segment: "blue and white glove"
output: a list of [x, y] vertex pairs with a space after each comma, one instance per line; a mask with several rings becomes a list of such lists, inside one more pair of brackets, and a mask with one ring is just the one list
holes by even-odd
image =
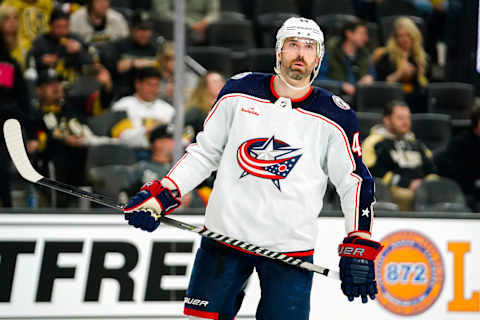
[[368, 296], [373, 301], [378, 291], [376, 282], [374, 260], [383, 247], [381, 243], [356, 236], [351, 236], [344, 239], [342, 244], [340, 244], [338, 250], [341, 257], [339, 265], [340, 269], [341, 288], [343, 292], [348, 298], [349, 301], [353, 301], [355, 297], [361, 297], [363, 303], [368, 303]]
[[147, 182], [134, 197], [132, 197], [123, 209], [124, 215], [129, 224], [146, 231], [153, 232], [160, 224], [159, 216], [167, 215], [181, 205], [180, 196], [179, 191], [167, 185], [175, 186], [170, 180], [162, 179], [162, 181], [158, 180]]

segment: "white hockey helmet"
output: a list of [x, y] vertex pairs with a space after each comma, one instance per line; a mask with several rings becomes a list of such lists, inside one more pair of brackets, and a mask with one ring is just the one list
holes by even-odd
[[[316, 42], [316, 51], [319, 62], [315, 67], [313, 73], [313, 77], [311, 77], [310, 85], [316, 77], [319, 71], [324, 52], [324, 35], [317, 23], [310, 19], [299, 17], [291, 17], [284, 22], [277, 32], [276, 37], [276, 64], [274, 69], [277, 74], [283, 79], [282, 75], [280, 73], [280, 61], [279, 57], [286, 39], [289, 38], [294, 37], [310, 39]], [[298, 90], [303, 88], [294, 88]]]

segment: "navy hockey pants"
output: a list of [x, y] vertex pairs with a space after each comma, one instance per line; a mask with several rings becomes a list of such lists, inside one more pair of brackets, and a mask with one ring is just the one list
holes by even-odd
[[[244, 295], [244, 289], [248, 279], [255, 267], [259, 277], [261, 289], [261, 296], [256, 314], [256, 320], [308, 320], [310, 307], [310, 295], [313, 273], [308, 271], [267, 258], [239, 251], [210, 239], [202, 238], [200, 247], [197, 252], [193, 269], [185, 299], [184, 314], [207, 319], [232, 320], [240, 308]], [[313, 262], [313, 256], [298, 257], [304, 261]]]

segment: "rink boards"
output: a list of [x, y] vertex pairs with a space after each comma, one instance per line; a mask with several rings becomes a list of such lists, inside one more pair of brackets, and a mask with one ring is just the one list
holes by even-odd
[[[198, 235], [162, 225], [155, 233], [142, 232], [127, 225], [121, 215], [93, 214], [0, 214], [0, 319], [181, 319], [184, 295], [199, 239]], [[350, 304], [341, 292], [339, 282], [319, 275], [314, 276], [311, 303], [311, 319], [349, 319], [360, 314], [368, 315], [369, 319], [480, 319], [480, 220], [467, 219], [382, 218], [376, 217], [374, 235], [377, 240], [382, 240], [386, 247], [376, 261], [380, 292], [377, 301], [363, 305], [358, 300]], [[322, 266], [336, 268], [338, 261], [336, 249], [344, 234], [343, 219], [339, 217], [320, 217], [318, 221], [319, 233], [314, 262]], [[253, 319], [260, 292], [258, 282], [254, 275], [247, 288], [247, 295], [243, 303], [238, 319]], [[202, 216], [175, 216], [175, 218], [193, 224], [202, 224]]]

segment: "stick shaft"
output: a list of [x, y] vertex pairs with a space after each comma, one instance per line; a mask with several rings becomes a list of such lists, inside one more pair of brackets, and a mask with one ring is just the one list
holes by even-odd
[[[69, 194], [77, 197], [86, 199], [107, 207], [123, 212], [123, 206], [115, 201], [103, 195], [83, 190], [77, 187], [47, 178], [41, 175], [34, 169], [29, 160], [25, 150], [21, 133], [21, 127], [17, 120], [9, 119], [4, 123], [4, 134], [7, 148], [14, 164], [21, 175], [27, 180], [45, 187]], [[174, 219], [159, 215], [160, 221], [170, 226], [199, 234], [204, 237], [228, 244], [246, 251], [288, 264], [294, 266], [318, 273], [331, 278], [339, 279], [338, 272], [280, 253], [264, 248], [214, 232], [203, 227], [194, 226]]]
[[[338, 279], [338, 275], [335, 271], [292, 257], [244, 242], [219, 233], [214, 232], [203, 227], [198, 227], [164, 216], [158, 216], [161, 222], [173, 227], [199, 234], [204, 237], [228, 244], [261, 256], [276, 260], [314, 272], [319, 273], [325, 276]], [[65, 193], [92, 201], [107, 207], [122, 211], [123, 206], [104, 196], [90, 192], [82, 190], [76, 187], [47, 178], [43, 178], [36, 182], [37, 184], [60, 191]]]

